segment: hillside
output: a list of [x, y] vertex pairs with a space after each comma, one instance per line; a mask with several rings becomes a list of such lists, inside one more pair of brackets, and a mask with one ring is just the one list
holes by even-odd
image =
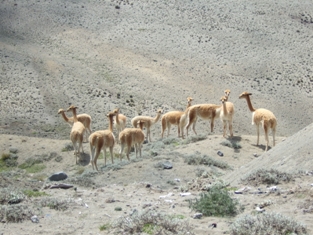
[[[3, 0], [0, 6], [0, 151], [0, 216], [4, 225], [0, 229], [0, 234], [16, 234], [22, 231], [26, 234], [113, 234], [112, 226], [120, 219], [133, 213], [147, 210], [178, 217], [184, 226], [190, 225], [194, 234], [231, 234], [230, 226], [242, 216], [257, 216], [256, 206], [266, 203], [265, 212], [281, 213], [306, 226], [306, 234], [313, 234], [312, 197], [312, 140], [313, 58], [311, 54], [313, 43], [313, 2], [308, 0], [293, 2], [280, 0], [276, 1], [176, 0], [115, 0], [91, 1], [31, 0], [27, 1]], [[131, 127], [130, 120], [137, 115], [155, 116], [159, 108], [165, 113], [174, 110], [185, 110], [188, 95], [194, 99], [192, 104], [221, 104], [220, 99], [225, 89], [231, 89], [230, 100], [235, 105], [234, 138], [223, 138], [221, 120], [215, 120], [214, 133], [209, 132], [209, 121], [197, 120], [197, 136], [191, 131], [187, 139], [177, 138], [177, 129], [172, 126], [170, 138], [160, 139], [161, 128], [159, 121], [152, 129], [152, 142], [143, 145], [143, 157], [136, 159], [133, 152], [129, 163], [124, 155], [122, 163], [118, 158], [120, 146], [115, 144], [113, 165], [109, 158], [105, 167], [103, 157], [98, 162], [99, 172], [94, 172], [89, 164], [89, 144], [84, 142], [85, 154], [76, 166], [69, 136], [71, 128], [57, 113], [60, 108], [66, 109], [72, 104], [79, 107], [78, 112], [92, 115], [92, 131], [108, 128], [106, 113], [118, 107], [127, 118], [127, 126]], [[200, 219], [192, 219], [196, 212], [189, 208], [188, 199], [199, 198], [201, 192], [216, 184], [222, 184], [244, 209], [234, 217], [205, 216]], [[265, 152], [264, 131], [260, 136], [260, 145], [256, 147], [256, 129], [251, 124], [251, 114], [245, 100], [239, 100], [239, 96], [244, 90], [252, 93], [251, 100], [254, 107], [270, 109], [277, 118], [276, 146], [272, 147], [272, 137], [270, 132], [270, 150]], [[244, 179], [261, 169], [279, 171], [293, 179], [277, 183], [267, 183]], [[48, 177], [57, 172], [65, 172], [69, 178], [59, 182], [48, 181]], [[66, 190], [48, 188], [57, 183], [69, 184], [74, 187]], [[25, 190], [42, 193], [41, 197], [21, 196]], [[20, 204], [10, 205], [7, 198], [24, 197]], [[16, 214], [26, 219], [20, 223], [11, 223]], [[39, 223], [31, 223], [29, 215], [38, 214]], [[202, 158], [212, 161], [207, 165], [196, 163]], [[173, 168], [165, 169], [163, 164], [171, 164]], [[7, 157], [11, 167], [4, 166]], [[208, 227], [213, 223], [218, 223], [216, 228]], [[241, 195], [235, 192], [245, 188]], [[269, 187], [278, 187], [273, 192]], [[4, 214], [11, 210], [10, 217]], [[185, 197], [181, 193], [191, 193]], [[224, 156], [217, 155], [220, 150]]]

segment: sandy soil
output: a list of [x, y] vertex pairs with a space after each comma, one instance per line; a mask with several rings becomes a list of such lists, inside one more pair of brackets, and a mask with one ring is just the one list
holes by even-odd
[[[307, 225], [309, 235], [313, 233], [312, 215], [299, 209], [298, 204], [312, 198], [312, 108], [313, 88], [312, 67], [313, 9], [311, 1], [291, 2], [282, 1], [226, 1], [222, 0], [198, 1], [109, 0], [101, 1], [26, 1], [2, 0], [0, 7], [0, 154], [8, 153], [12, 147], [17, 149], [18, 165], [30, 158], [43, 159], [44, 169], [37, 174], [15, 169], [10, 172], [1, 172], [0, 185], [3, 189], [10, 186], [34, 189], [47, 192], [51, 197], [67, 200], [70, 207], [67, 211], [57, 211], [44, 207], [39, 215], [39, 223], [33, 223], [29, 220], [19, 223], [1, 223], [0, 234], [105, 234], [109, 232], [98, 230], [101, 225], [114, 222], [119, 217], [148, 208], [169, 214], [182, 215], [192, 226], [195, 234], [229, 234], [229, 224], [237, 218], [220, 218], [204, 217], [198, 220], [191, 217], [195, 212], [189, 208], [186, 199], [198, 197], [201, 191], [197, 172], [204, 169], [209, 172], [209, 178], [203, 179], [205, 185], [221, 180], [227, 182], [232, 189], [251, 187], [245, 194], [233, 194], [246, 209], [240, 215], [253, 214], [256, 205], [266, 201], [272, 201], [265, 210], [279, 212]], [[218, 104], [225, 88], [231, 90], [230, 100], [235, 106], [233, 142], [239, 143], [241, 147], [238, 151], [223, 145], [222, 126], [220, 121], [216, 119], [214, 132], [210, 134], [208, 121], [199, 120], [196, 127], [199, 136], [205, 136], [204, 140], [189, 143], [177, 138], [176, 128], [171, 129], [171, 139], [160, 140], [160, 122], [152, 128], [152, 143], [143, 145], [143, 158], [137, 159], [131, 154], [131, 162], [115, 160], [114, 164], [104, 165], [103, 159], [98, 160], [99, 174], [92, 170], [89, 164], [88, 144], [84, 142], [85, 156], [76, 166], [72, 151], [62, 151], [69, 142], [70, 128], [56, 112], [73, 104], [79, 106], [79, 112], [92, 115], [92, 131], [108, 128], [106, 113], [118, 107], [126, 117], [129, 128], [131, 118], [139, 114], [153, 116], [160, 107], [164, 113], [174, 110], [185, 110], [187, 96], [194, 97], [193, 104], [207, 103]], [[237, 99], [243, 90], [251, 92], [253, 106], [271, 110], [278, 119], [277, 144], [273, 149], [271, 136], [270, 151], [264, 154], [265, 140], [261, 131], [260, 145], [256, 147], [256, 129], [251, 124], [251, 114], [245, 101]], [[280, 193], [254, 194], [258, 187], [266, 193], [271, 185], [243, 185], [239, 179], [260, 168], [274, 168], [297, 176], [293, 182], [277, 185]], [[233, 170], [225, 170], [215, 167], [189, 165], [184, 161], [188, 155], [195, 156], [207, 155], [230, 166]], [[64, 183], [73, 184], [75, 189], [43, 189], [47, 185], [55, 184], [46, 180], [50, 175], [62, 171], [66, 172], [69, 177]], [[167, 160], [174, 165], [169, 171], [158, 167]], [[180, 193], [191, 185], [190, 196], [182, 197]], [[40, 198], [23, 200], [26, 205], [34, 205]], [[213, 221], [219, 225], [213, 229], [208, 227]], [[223, 152], [223, 158], [216, 154], [219, 150]], [[118, 143], [114, 150], [116, 155], [119, 150]], [[115, 211], [115, 207], [121, 207], [123, 211]], [[159, 197], [173, 193], [169, 198]]]

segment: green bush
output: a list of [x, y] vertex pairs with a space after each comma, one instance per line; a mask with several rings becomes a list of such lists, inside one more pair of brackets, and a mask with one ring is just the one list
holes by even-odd
[[227, 190], [218, 186], [214, 186], [210, 188], [208, 192], [202, 193], [200, 195], [200, 199], [198, 199], [188, 200], [189, 204], [189, 208], [190, 208], [195, 211], [201, 213], [205, 216], [216, 216], [220, 217], [229, 216], [235, 216], [239, 211], [238, 207], [239, 205], [238, 201], [232, 198]]
[[255, 216], [249, 215], [245, 215], [239, 218], [232, 223], [230, 227], [231, 233], [233, 235], [258, 235], [279, 234], [285, 234], [283, 235], [292, 234], [308, 234], [305, 226], [283, 215], [276, 213], [262, 213]]
[[240, 180], [244, 183], [248, 183], [255, 186], [262, 184], [266, 184], [271, 185], [279, 184], [281, 181], [288, 182], [292, 180], [293, 180], [293, 176], [291, 174], [283, 172], [281, 172], [275, 169], [268, 169], [270, 170], [264, 169], [258, 169], [245, 177], [242, 179]]

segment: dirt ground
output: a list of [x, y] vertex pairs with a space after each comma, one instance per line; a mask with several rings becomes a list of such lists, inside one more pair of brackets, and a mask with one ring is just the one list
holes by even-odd
[[[182, 217], [192, 225], [194, 234], [230, 234], [229, 225], [240, 216], [247, 214], [255, 214], [256, 205], [267, 202], [266, 211], [277, 212], [290, 217], [307, 226], [308, 234], [313, 234], [312, 214], [303, 212], [300, 204], [312, 199], [313, 139], [313, 120], [312, 109], [313, 87], [312, 70], [313, 6], [310, 0], [295, 2], [281, 0], [273, 1], [240, 0], [234, 1], [219, 0], [181, 1], [170, 0], [162, 1], [147, 0], [61, 1], [30, 0], [26, 1], [2, 0], [0, 6], [0, 155], [7, 154], [11, 148], [17, 149], [17, 161], [19, 166], [29, 159], [39, 159], [44, 167], [40, 172], [30, 173], [18, 168], [0, 173], [0, 186], [4, 189], [8, 187], [27, 188], [49, 194], [51, 198], [64, 199], [70, 207], [63, 212], [43, 207], [38, 215], [40, 223], [32, 223], [30, 219], [20, 223], [0, 223], [0, 234], [108, 234], [108, 230], [100, 231], [99, 226], [114, 223], [120, 218], [134, 212], [149, 209]], [[230, 100], [235, 108], [233, 128], [235, 136], [230, 140], [223, 139], [221, 121], [216, 119], [214, 132], [210, 134], [208, 121], [198, 120], [196, 128], [200, 139], [192, 140], [195, 135], [191, 132], [189, 142], [176, 138], [177, 132], [173, 126], [170, 138], [160, 139], [160, 121], [152, 129], [152, 143], [144, 144], [142, 158], [136, 159], [132, 152], [130, 162], [114, 157], [114, 165], [109, 159], [105, 167], [103, 158], [98, 160], [99, 172], [93, 171], [89, 163], [90, 158], [88, 143], [84, 143], [85, 153], [77, 166], [72, 151], [63, 150], [72, 144], [69, 139], [70, 127], [57, 113], [60, 108], [65, 109], [73, 104], [79, 107], [78, 113], [86, 113], [92, 116], [92, 131], [106, 129], [109, 125], [105, 114], [117, 107], [127, 118], [127, 127], [131, 127], [130, 120], [137, 115], [155, 116], [158, 109], [162, 109], [164, 113], [175, 110], [185, 110], [188, 95], [194, 98], [193, 104], [221, 104], [220, 99], [225, 89], [231, 89]], [[232, 196], [238, 199], [245, 210], [234, 218], [203, 217], [195, 220], [187, 200], [199, 197], [202, 188], [217, 182], [225, 183]], [[256, 147], [256, 129], [251, 124], [251, 114], [245, 100], [239, 100], [239, 95], [244, 91], [252, 92], [251, 101], [255, 108], [265, 108], [271, 110], [277, 118], [276, 146], [273, 147], [271, 134], [269, 151], [264, 154], [265, 144], [263, 130], [260, 137], [260, 145]], [[242, 183], [241, 179], [260, 168], [278, 170], [292, 174], [296, 180], [278, 185], [251, 185]], [[204, 156], [229, 165], [228, 169], [187, 164], [186, 159], [191, 156]], [[74, 185], [68, 189], [44, 189], [56, 183], [48, 180], [49, 175], [64, 171], [69, 178], [60, 182]], [[22, 203], [28, 206], [35, 205], [41, 198], [27, 198]], [[233, 192], [245, 187], [250, 187], [242, 195]], [[173, 169], [163, 169], [162, 165], [167, 162], [173, 165]], [[241, 148], [228, 147], [224, 143], [239, 144]], [[207, 172], [207, 178], [199, 177], [199, 172]], [[271, 186], [277, 186], [277, 191], [269, 193]], [[117, 143], [114, 150], [116, 156], [120, 147]], [[213, 222], [218, 224], [216, 228], [208, 228]], [[187, 196], [181, 196], [187, 189], [191, 194]]]

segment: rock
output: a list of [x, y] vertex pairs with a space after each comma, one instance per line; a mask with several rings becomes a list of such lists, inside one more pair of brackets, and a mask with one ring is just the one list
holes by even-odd
[[10, 153], [16, 154], [18, 151], [18, 149], [14, 147], [10, 147], [9, 150]]
[[34, 223], [38, 223], [39, 221], [38, 217], [35, 215], [31, 217], [31, 221]]
[[203, 215], [202, 213], [197, 213], [193, 215], [193, 219], [201, 219]]
[[173, 167], [173, 165], [168, 161], [167, 161], [163, 163], [163, 168], [166, 169], [172, 169]]
[[59, 172], [57, 173], [56, 173], [50, 176], [49, 179], [51, 181], [58, 181], [66, 179], [68, 177], [67, 174], [66, 174], [63, 172]]

